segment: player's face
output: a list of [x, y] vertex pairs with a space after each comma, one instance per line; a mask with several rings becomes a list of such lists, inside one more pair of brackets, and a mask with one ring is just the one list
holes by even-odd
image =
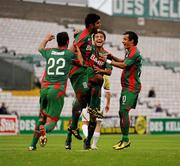
[[123, 43], [125, 49], [128, 49], [132, 47], [133, 45], [133, 40], [130, 41], [129, 39], [129, 35], [127, 34], [125, 35], [124, 35], [122, 43]]
[[98, 34], [95, 34], [94, 38], [94, 42], [95, 46], [99, 47], [103, 47], [105, 41], [104, 36], [104, 35], [100, 33], [96, 33]]
[[96, 32], [99, 28], [100, 30], [101, 25], [101, 21], [99, 20], [97, 21], [93, 24], [91, 25], [93, 25], [92, 30], [94, 32]]

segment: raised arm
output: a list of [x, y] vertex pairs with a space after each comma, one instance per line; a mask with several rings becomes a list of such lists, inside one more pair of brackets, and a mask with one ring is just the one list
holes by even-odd
[[47, 34], [40, 44], [38, 50], [45, 49], [48, 42], [56, 38], [55, 37], [53, 34]]
[[112, 71], [112, 70], [108, 68], [102, 69], [97, 66], [93, 65], [95, 66], [93, 66], [96, 73], [101, 73], [107, 75], [111, 75]]

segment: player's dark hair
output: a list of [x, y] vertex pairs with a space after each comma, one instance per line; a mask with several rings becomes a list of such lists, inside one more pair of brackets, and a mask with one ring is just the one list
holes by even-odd
[[98, 30], [94, 33], [93, 38], [94, 40], [95, 36], [95, 35], [99, 33], [103, 35], [104, 36], [104, 40], [106, 40], [106, 36], [104, 32], [102, 30]]
[[100, 16], [96, 14], [92, 13], [90, 14], [88, 14], [85, 19], [85, 24], [86, 28], [88, 28], [90, 24], [95, 24], [95, 22], [97, 22], [100, 18]]
[[69, 37], [67, 32], [62, 32], [58, 33], [56, 37], [57, 39], [58, 46], [62, 46], [66, 45], [69, 40]]
[[126, 32], [122, 35], [129, 35], [129, 40], [132, 41], [132, 39], [135, 46], [138, 44], [138, 36], [135, 32], [129, 31]]

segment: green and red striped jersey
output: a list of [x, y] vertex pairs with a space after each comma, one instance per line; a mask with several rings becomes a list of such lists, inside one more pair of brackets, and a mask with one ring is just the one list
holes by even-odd
[[124, 63], [127, 65], [125, 69], [124, 68], [121, 77], [121, 83], [122, 89], [128, 89], [129, 91], [136, 92], [140, 92], [141, 88], [141, 84], [140, 79], [142, 63], [142, 56], [141, 56], [139, 51], [136, 47], [132, 47], [129, 51], [127, 55], [124, 60]]
[[42, 84], [44, 88], [48, 87], [48, 85], [53, 85], [57, 88], [61, 86], [62, 88], [66, 86], [66, 84], [71, 67], [73, 61], [77, 59], [77, 58], [78, 57], [68, 50], [61, 50], [57, 48], [52, 48], [52, 49], [45, 50], [47, 49], [42, 49], [39, 51], [46, 61], [46, 64], [45, 73], [43, 77]]
[[[78, 33], [75, 38], [74, 43], [75, 47], [77, 45], [79, 48], [82, 54], [82, 56], [84, 60], [85, 64], [89, 64], [88, 63], [89, 58], [92, 53], [92, 37], [89, 31], [87, 30], [89, 29], [84, 29], [84, 30]], [[70, 72], [70, 76], [74, 74], [78, 74], [79, 73], [84, 72], [85, 68], [81, 66], [77, 63], [75, 63]]]
[[105, 62], [100, 59], [100, 55], [108, 56], [107, 55], [109, 52], [106, 50], [104, 48], [102, 52], [98, 52], [95, 46], [93, 44], [92, 49], [92, 53], [89, 58], [88, 65], [88, 66], [93, 68], [93, 66], [96, 66], [102, 69], [109, 68], [107, 69], [112, 69], [112, 65], [109, 64]]

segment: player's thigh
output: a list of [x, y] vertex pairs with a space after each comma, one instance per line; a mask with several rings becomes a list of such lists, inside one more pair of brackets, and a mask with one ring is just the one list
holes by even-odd
[[83, 94], [85, 94], [88, 90], [88, 83], [87, 85], [88, 81], [88, 76], [86, 72], [85, 72], [83, 73], [82, 73], [78, 75], [74, 75], [74, 76], [70, 78], [71, 84], [76, 94], [80, 92]]
[[121, 92], [121, 96], [119, 101], [120, 103], [120, 111], [127, 110], [129, 110], [136, 107], [138, 97], [138, 93], [134, 93], [130, 91], [126, 90], [124, 90]]
[[43, 88], [40, 90], [40, 102], [39, 100], [40, 104], [40, 108], [43, 110], [47, 108], [48, 101], [47, 100], [48, 89], [46, 88], [47, 89]]
[[61, 112], [64, 105], [64, 94], [60, 96], [59, 95], [62, 91], [57, 89], [51, 88], [48, 91], [47, 99], [48, 101], [48, 105], [46, 111], [46, 113], [50, 116], [55, 117], [59, 117]]

